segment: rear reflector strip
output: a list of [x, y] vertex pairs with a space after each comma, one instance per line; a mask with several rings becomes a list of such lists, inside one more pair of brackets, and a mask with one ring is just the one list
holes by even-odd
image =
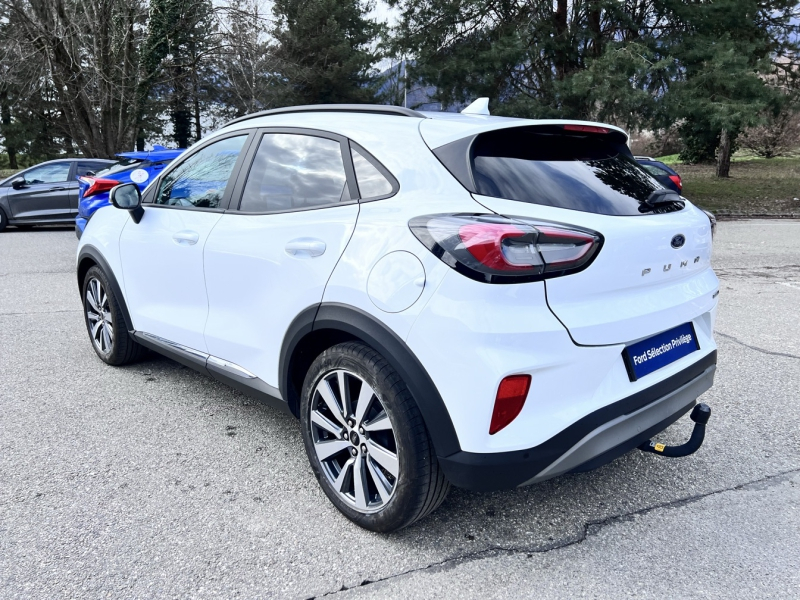
[[504, 378], [499, 385], [489, 430], [490, 435], [493, 435], [507, 426], [520, 414], [530, 389], [531, 375], [512, 375]]

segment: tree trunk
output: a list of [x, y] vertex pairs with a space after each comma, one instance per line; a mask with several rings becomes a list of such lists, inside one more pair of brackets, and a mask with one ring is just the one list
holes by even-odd
[[558, 0], [554, 17], [556, 38], [555, 63], [556, 76], [558, 80], [563, 80], [567, 73], [568, 68], [567, 61], [567, 53], [565, 49], [568, 43], [567, 36], [568, 4], [567, 0]]
[[717, 153], [717, 163], [716, 176], [722, 178], [728, 178], [729, 176], [731, 157], [731, 141], [727, 129], [722, 129], [720, 136], [720, 140]]
[[[11, 117], [10, 108], [6, 101], [7, 96], [7, 92], [3, 92], [0, 104], [0, 124], [2, 124], [2, 129], [5, 134], [6, 128], [11, 124]], [[16, 150], [13, 145], [9, 141], [6, 133], [5, 138], [6, 151], [8, 155], [10, 169], [18, 169], [18, 166], [16, 158]]]

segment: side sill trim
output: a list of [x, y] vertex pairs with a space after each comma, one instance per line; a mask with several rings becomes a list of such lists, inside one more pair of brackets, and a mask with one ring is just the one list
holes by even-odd
[[239, 365], [146, 332], [132, 332], [134, 339], [146, 347], [158, 353], [166, 356], [186, 366], [211, 377], [266, 404], [290, 413], [288, 405], [282, 398], [280, 391], [259, 378]]

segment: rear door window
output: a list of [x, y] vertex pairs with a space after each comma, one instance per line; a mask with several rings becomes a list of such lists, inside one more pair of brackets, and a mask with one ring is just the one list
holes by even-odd
[[478, 194], [529, 203], [607, 215], [637, 215], [653, 212], [646, 202], [654, 191], [664, 188], [634, 160], [621, 135], [616, 132], [601, 133], [569, 132], [558, 126], [532, 126], [503, 129], [480, 134], [472, 142], [469, 159], [475, 190]]
[[332, 139], [302, 134], [284, 133], [265, 133], [262, 138], [247, 179], [240, 204], [240, 210], [245, 212], [266, 213], [308, 209], [352, 201], [346, 182], [346, 176], [340, 142]]

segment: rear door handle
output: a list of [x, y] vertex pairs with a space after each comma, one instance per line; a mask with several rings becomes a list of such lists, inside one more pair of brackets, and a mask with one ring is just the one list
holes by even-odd
[[313, 238], [297, 238], [287, 243], [285, 250], [288, 254], [297, 258], [312, 258], [322, 255], [326, 249], [326, 245], [324, 241]]
[[173, 234], [173, 239], [177, 244], [182, 245], [193, 245], [197, 243], [199, 239], [199, 233], [189, 230], [183, 230]]

